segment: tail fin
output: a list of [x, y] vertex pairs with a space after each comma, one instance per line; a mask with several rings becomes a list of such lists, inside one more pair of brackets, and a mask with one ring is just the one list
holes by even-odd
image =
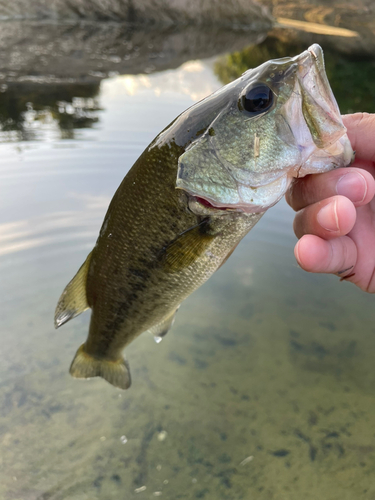
[[74, 358], [70, 368], [70, 374], [76, 378], [89, 378], [99, 376], [103, 378], [114, 386], [125, 390], [129, 388], [131, 384], [131, 378], [128, 364], [122, 357], [115, 361], [95, 358], [85, 351], [85, 344], [82, 344], [78, 350]]

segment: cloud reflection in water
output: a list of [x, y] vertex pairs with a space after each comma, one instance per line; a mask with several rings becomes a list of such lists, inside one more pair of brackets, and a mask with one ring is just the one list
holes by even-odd
[[0, 224], [0, 256], [2, 256], [33, 248], [56, 244], [69, 242], [73, 243], [82, 242], [92, 243], [96, 239], [102, 219], [111, 198], [100, 195], [96, 196], [89, 194], [70, 193], [70, 197], [82, 202], [82, 209], [75, 211], [67, 211], [41, 215], [41, 216], [8, 223]]

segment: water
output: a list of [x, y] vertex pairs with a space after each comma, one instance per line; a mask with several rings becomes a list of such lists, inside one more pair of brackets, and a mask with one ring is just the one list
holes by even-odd
[[[1, 95], [3, 121], [0, 139], [0, 257], [1, 358], [0, 363], [0, 498], [6, 500], [36, 500], [183, 499], [227, 500], [375, 499], [375, 420], [375, 337], [373, 298], [332, 276], [309, 275], [298, 268], [294, 259], [293, 213], [283, 201], [269, 211], [241, 244], [227, 263], [200, 289], [184, 302], [168, 335], [157, 345], [151, 335], [142, 335], [126, 349], [134, 380], [130, 390], [122, 393], [99, 378], [81, 382], [68, 376], [68, 367], [78, 346], [86, 337], [89, 319], [87, 312], [56, 332], [53, 328], [53, 312], [60, 293], [93, 246], [110, 199], [126, 172], [154, 136], [185, 108], [222, 85], [216, 75], [231, 72], [230, 60], [214, 58], [187, 62], [175, 69], [149, 74], [115, 76], [90, 84], [37, 87], [34, 83], [9, 85]], [[257, 47], [231, 59], [257, 57]], [[364, 105], [360, 91], [346, 106]], [[274, 50], [270, 37], [258, 50]], [[369, 73], [374, 62], [365, 60], [360, 68]]]

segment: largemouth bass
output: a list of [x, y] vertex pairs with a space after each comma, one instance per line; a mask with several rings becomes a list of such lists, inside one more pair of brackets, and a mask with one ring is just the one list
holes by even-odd
[[175, 313], [183, 300], [206, 281], [226, 260], [240, 241], [259, 220], [267, 209], [279, 201], [293, 178], [349, 165], [354, 156], [335, 100], [326, 77], [322, 49], [315, 44], [298, 56], [269, 61], [244, 73], [240, 78], [189, 108], [156, 137], [139, 158], [121, 183], [110, 204], [95, 246], [76, 275], [64, 290], [56, 308], [55, 326], [59, 327], [88, 308], [92, 310], [88, 339], [78, 350], [69, 371], [77, 378], [102, 377], [114, 386], [126, 389], [131, 383], [129, 367], [122, 355], [123, 348], [143, 332], [148, 331], [158, 338], [163, 337], [172, 325]]

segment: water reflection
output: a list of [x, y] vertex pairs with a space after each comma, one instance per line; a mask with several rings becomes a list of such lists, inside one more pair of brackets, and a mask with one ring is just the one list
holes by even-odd
[[267, 15], [261, 15], [243, 29], [212, 24], [202, 27], [194, 24], [170, 25], [141, 27], [136, 25], [115, 23], [71, 23], [10, 21], [1, 25], [0, 38], [2, 50], [0, 52], [0, 84], [11, 82], [50, 83], [84, 83], [98, 81], [106, 77], [118, 74], [129, 74], [148, 73], [177, 67], [185, 62], [196, 59], [209, 58], [228, 51], [239, 50], [249, 44], [257, 43], [265, 37], [272, 24]]
[[90, 127], [98, 121], [98, 113], [99, 109], [97, 97], [99, 89], [99, 82], [87, 84], [65, 84], [55, 85], [51, 84], [9, 83], [3, 85], [0, 103], [0, 141], [17, 141], [22, 140], [27, 141], [36, 140], [41, 129], [55, 127], [59, 129], [63, 139], [74, 139], [74, 129]]
[[[0, 114], [0, 142], [41, 140], [43, 136], [43, 131], [54, 129], [62, 139], [71, 139], [75, 137], [74, 130], [92, 127], [100, 118], [100, 104], [99, 100], [100, 82], [80, 83], [20, 83], [11, 81], [1, 85]], [[343, 113], [365, 110], [369, 112], [375, 112], [375, 88], [372, 83], [375, 77], [375, 59], [367, 53], [353, 54], [344, 52], [339, 53], [328, 44], [325, 51], [326, 70], [335, 95]], [[158, 96], [161, 92], [172, 91], [178, 86], [180, 92], [185, 93], [195, 100], [201, 99], [212, 91], [210, 64], [204, 66], [200, 61], [184, 63], [177, 71], [158, 74], [152, 79], [150, 75], [142, 74], [137, 76], [127, 75], [113, 81], [112, 91], [124, 89], [130, 96], [143, 89], [148, 89]], [[299, 53], [306, 49], [306, 41], [298, 40], [292, 41], [273, 34], [260, 43], [222, 57], [215, 62], [215, 72], [224, 85], [238, 77], [248, 69], [257, 66], [266, 60]]]
[[89, 128], [98, 123], [100, 119], [101, 101], [104, 95], [110, 95], [113, 100], [122, 95], [133, 96], [142, 91], [157, 97], [164, 93], [173, 93], [177, 87], [180, 95], [187, 95], [192, 102], [201, 99], [214, 91], [219, 85], [216, 78], [212, 75], [211, 62], [191, 61], [183, 64], [178, 70], [148, 75], [128, 75], [113, 77], [107, 81], [103, 80], [103, 84], [98, 83], [88, 84], [61, 84], [57, 85], [45, 84], [32, 85], [28, 84], [8, 84], [1, 95], [0, 104], [0, 142], [12, 142], [46, 140], [48, 134], [55, 139], [72, 139], [76, 137], [75, 130]]
[[102, 196], [97, 196], [72, 193], [69, 197], [78, 199], [81, 203], [80, 210], [74, 211], [55, 212], [51, 214], [46, 214], [36, 218], [32, 218], [15, 222], [0, 224], [0, 257], [36, 247], [51, 246], [49, 245], [72, 242], [79, 246], [81, 241], [90, 243], [96, 238], [98, 222], [109, 204], [110, 198]]

